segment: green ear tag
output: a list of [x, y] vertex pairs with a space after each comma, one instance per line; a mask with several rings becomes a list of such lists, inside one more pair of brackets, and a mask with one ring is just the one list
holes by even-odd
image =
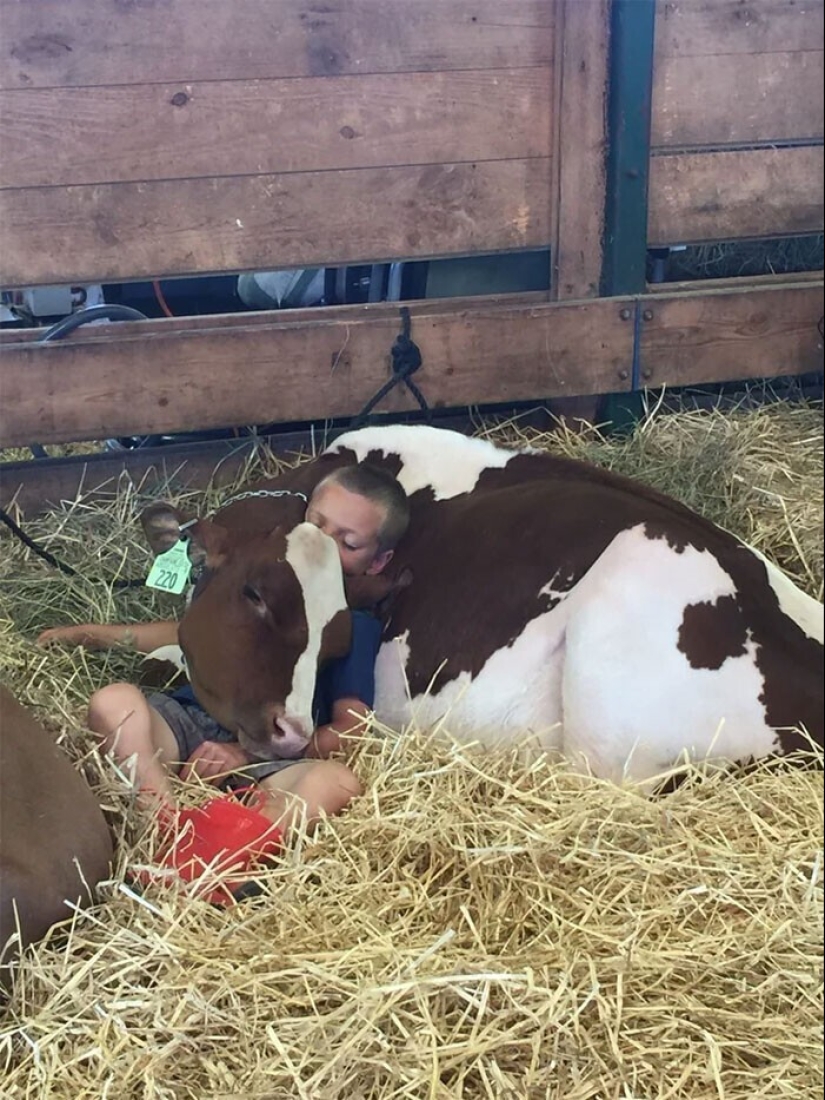
[[191, 564], [187, 549], [188, 544], [186, 540], [180, 539], [176, 544], [156, 558], [145, 582], [146, 586], [175, 594], [182, 593], [188, 581], [191, 569]]

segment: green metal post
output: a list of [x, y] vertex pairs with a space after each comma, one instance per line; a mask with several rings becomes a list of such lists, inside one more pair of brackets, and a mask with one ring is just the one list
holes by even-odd
[[[601, 292], [603, 296], [642, 294], [646, 287], [647, 221], [654, 44], [655, 0], [613, 0], [611, 16], [610, 67], [608, 99], [608, 144], [604, 258]], [[632, 425], [641, 414], [641, 397], [633, 393], [612, 395], [607, 399], [606, 416], [617, 430]], [[634, 319], [634, 361], [632, 365], [632, 390], [639, 389], [638, 348], [638, 320]]]

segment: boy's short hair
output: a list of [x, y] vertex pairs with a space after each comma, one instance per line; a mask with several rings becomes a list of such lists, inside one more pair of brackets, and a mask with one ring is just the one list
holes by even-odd
[[316, 488], [320, 489], [324, 484], [337, 483], [345, 489], [364, 497], [382, 508], [385, 517], [378, 534], [379, 542], [379, 552], [394, 549], [407, 530], [410, 512], [407, 494], [397, 479], [382, 468], [363, 462], [355, 464], [338, 468], [325, 477]]

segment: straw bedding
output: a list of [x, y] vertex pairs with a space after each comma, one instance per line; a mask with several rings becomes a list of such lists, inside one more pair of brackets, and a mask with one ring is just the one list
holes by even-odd
[[[94, 910], [78, 913], [23, 959], [14, 993], [0, 1020], [1, 1095], [16, 1098], [269, 1098], [406, 1098], [536, 1100], [819, 1097], [822, 1093], [822, 774], [761, 768], [744, 775], [696, 774], [672, 795], [654, 800], [570, 773], [552, 761], [456, 746], [445, 731], [373, 729], [352, 757], [367, 792], [347, 813], [296, 843], [280, 863], [261, 874], [262, 895], [223, 911], [160, 884], [137, 896], [125, 883], [126, 868], [152, 864], [157, 839], [111, 764], [99, 759], [82, 727], [83, 705], [94, 686], [137, 674], [133, 654], [38, 649], [31, 641], [37, 631], [57, 622], [173, 614], [170, 600], [142, 590], [114, 593], [101, 580], [145, 573], [149, 560], [132, 520], [143, 500], [138, 486], [120, 485], [109, 507], [75, 505], [26, 526], [86, 576], [68, 580], [5, 539], [0, 577], [3, 606], [0, 639], [5, 681], [40, 714], [93, 782], [119, 840], [118, 863]], [[559, 435], [529, 438], [515, 423], [495, 430], [498, 437], [581, 454], [658, 484], [762, 548], [815, 595], [822, 592], [822, 410], [808, 405], [653, 417], [625, 440]]]

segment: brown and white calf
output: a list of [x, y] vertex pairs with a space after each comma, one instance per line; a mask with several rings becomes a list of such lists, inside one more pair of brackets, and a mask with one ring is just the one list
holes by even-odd
[[[376, 715], [391, 727], [443, 723], [455, 737], [491, 743], [533, 736], [543, 748], [586, 760], [595, 775], [646, 780], [670, 768], [682, 755], [742, 760], [806, 748], [805, 729], [821, 746], [823, 733], [823, 609], [764, 557], [692, 511], [646, 486], [586, 464], [531, 451], [515, 451], [424, 425], [368, 428], [345, 434], [319, 458], [255, 489], [308, 494], [336, 466], [365, 460], [395, 473], [411, 498], [411, 523], [382, 583], [411, 570], [412, 582], [394, 594], [376, 666]], [[311, 732], [311, 700], [318, 664], [347, 648], [347, 597], [334, 544], [303, 521], [302, 497], [257, 495], [236, 501], [191, 528], [191, 552], [205, 567], [179, 631], [196, 696], [222, 724], [237, 730], [244, 747], [264, 758], [297, 755]], [[145, 526], [157, 550], [180, 533], [172, 510], [155, 507]]]
[[6, 688], [0, 686], [0, 984], [9, 984], [11, 961], [22, 946], [40, 939], [54, 924], [72, 916], [71, 904], [89, 904], [91, 890], [108, 875], [113, 845], [104, 816], [90, 788], [39, 722]]

